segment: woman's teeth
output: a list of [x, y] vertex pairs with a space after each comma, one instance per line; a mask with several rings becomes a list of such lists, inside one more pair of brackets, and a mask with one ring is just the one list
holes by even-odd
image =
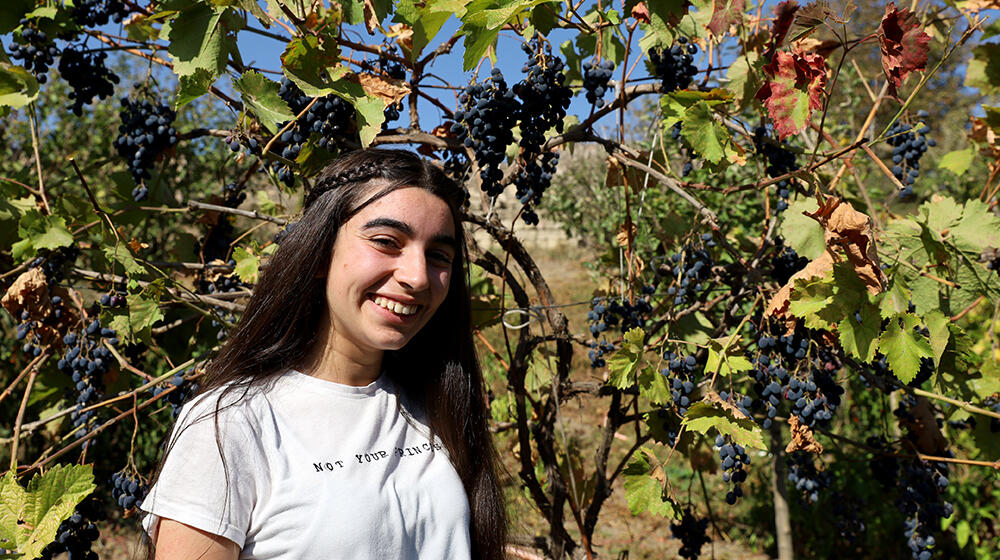
[[374, 303], [399, 315], [412, 315], [417, 312], [418, 306], [414, 305], [405, 305], [390, 299], [380, 296], [376, 296], [374, 299]]

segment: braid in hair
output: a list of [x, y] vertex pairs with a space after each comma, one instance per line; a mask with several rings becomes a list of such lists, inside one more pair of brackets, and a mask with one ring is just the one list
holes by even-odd
[[307, 208], [321, 196], [327, 192], [348, 184], [357, 183], [384, 176], [384, 169], [380, 161], [367, 161], [355, 168], [320, 176], [317, 182], [307, 194], [304, 203], [304, 208]]

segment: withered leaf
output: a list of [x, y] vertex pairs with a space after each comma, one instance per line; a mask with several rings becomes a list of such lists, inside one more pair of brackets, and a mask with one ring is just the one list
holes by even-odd
[[920, 28], [916, 15], [905, 8], [898, 8], [891, 1], [886, 7], [878, 32], [881, 54], [881, 63], [888, 82], [888, 94], [899, 100], [898, 89], [911, 71], [924, 71], [928, 59], [929, 43], [931, 37]]

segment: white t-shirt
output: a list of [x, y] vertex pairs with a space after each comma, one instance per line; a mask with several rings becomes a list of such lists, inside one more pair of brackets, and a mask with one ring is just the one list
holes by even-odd
[[[140, 507], [151, 514], [142, 521], [149, 534], [162, 516], [235, 541], [241, 548], [240, 559], [406, 559], [429, 558], [469, 559], [470, 555], [470, 511], [463, 485], [439, 439], [432, 443], [425, 420], [404, 404], [386, 375], [366, 387], [354, 387], [321, 380], [296, 371], [280, 374], [272, 390], [251, 392], [219, 414], [218, 422], [225, 467], [220, 457], [212, 415], [219, 392], [215, 390], [185, 405], [173, 431], [174, 443], [158, 479]], [[238, 388], [222, 404], [227, 405], [244, 392]], [[398, 404], [409, 413], [410, 421], [399, 411]]]

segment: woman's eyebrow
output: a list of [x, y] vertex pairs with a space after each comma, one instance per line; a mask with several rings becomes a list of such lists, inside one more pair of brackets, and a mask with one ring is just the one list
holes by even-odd
[[[367, 230], [382, 227], [387, 227], [398, 231], [410, 237], [414, 236], [414, 230], [410, 225], [402, 221], [391, 218], [384, 217], [380, 217], [367, 221], [360, 229]], [[457, 241], [453, 236], [446, 234], [439, 234], [432, 237], [431, 241], [434, 243], [439, 243], [447, 245], [453, 248], [457, 248]]]

